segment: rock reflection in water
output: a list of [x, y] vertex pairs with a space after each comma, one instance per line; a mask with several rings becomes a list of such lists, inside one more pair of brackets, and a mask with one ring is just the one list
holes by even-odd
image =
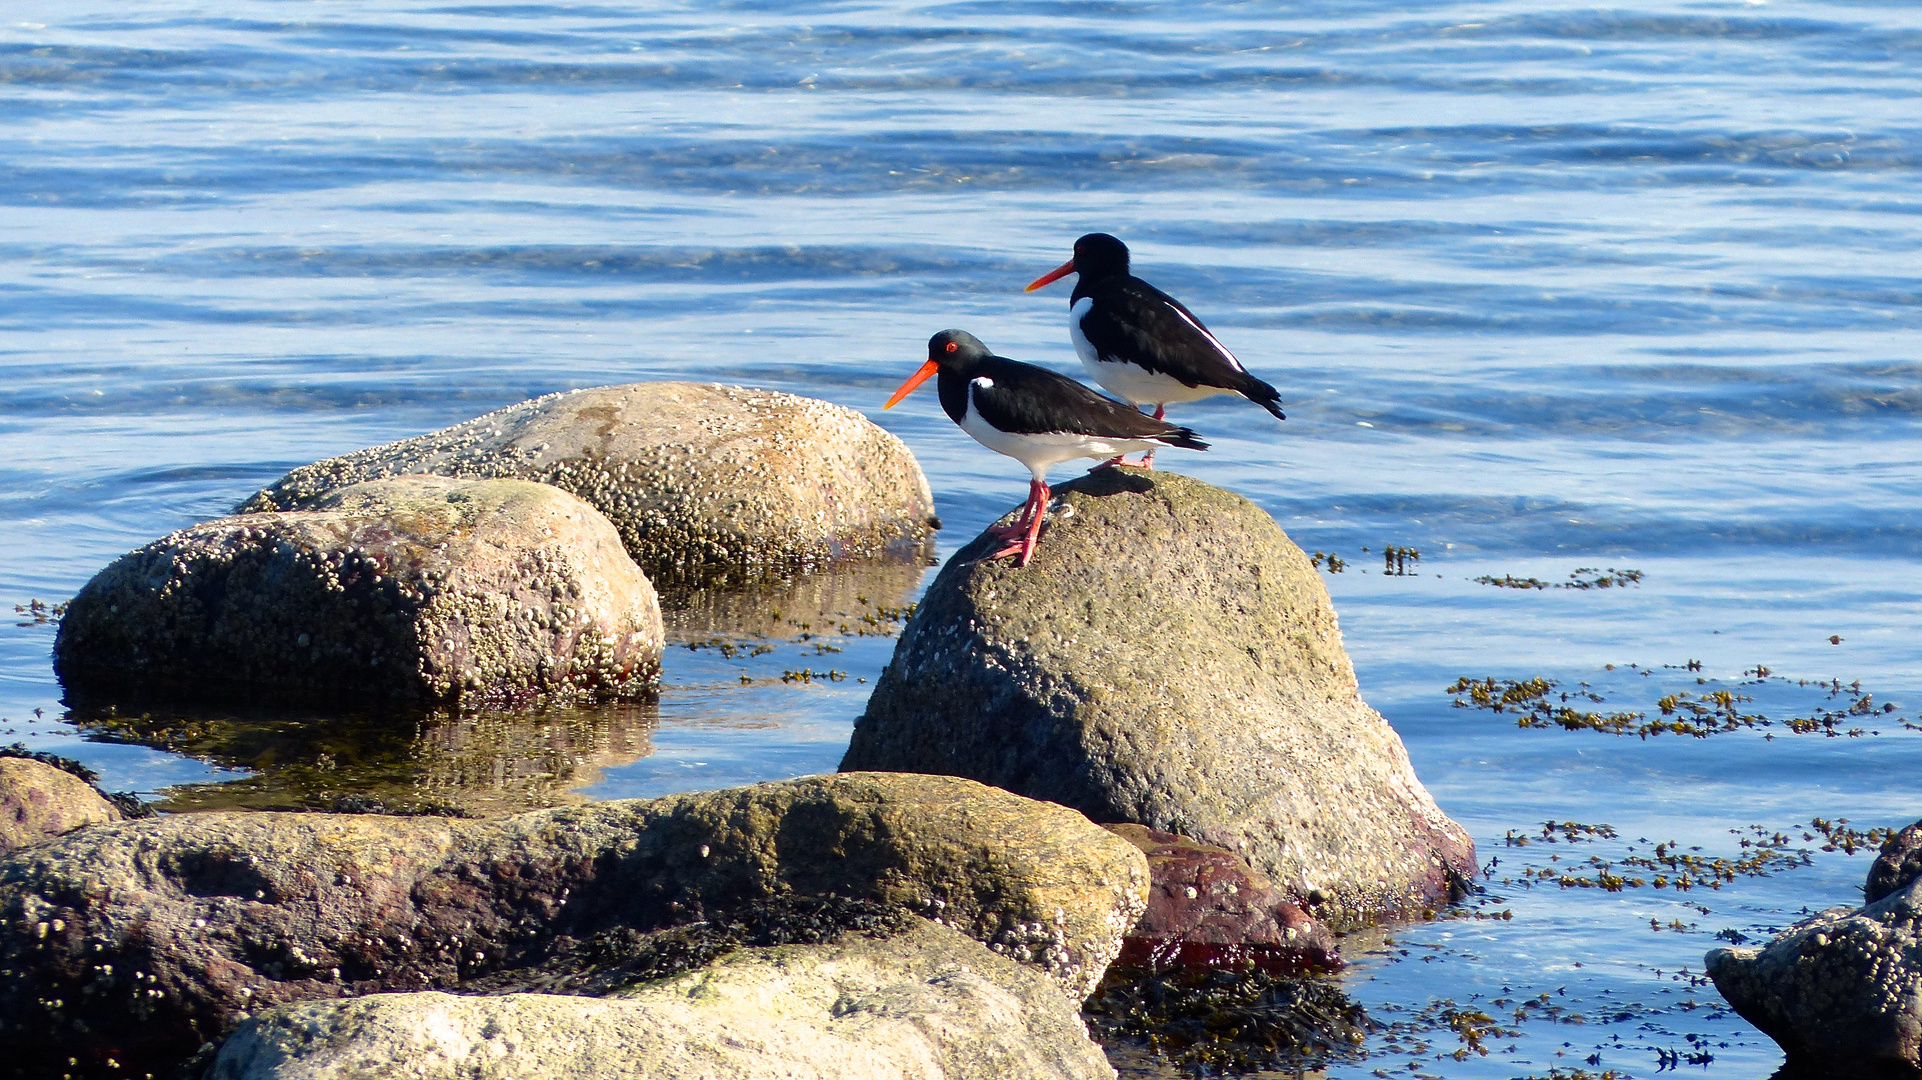
[[574, 790], [596, 783], [604, 770], [648, 756], [659, 705], [651, 701], [487, 712], [346, 712], [319, 714], [288, 709], [174, 707], [145, 703], [138, 713], [123, 705], [73, 709], [67, 718], [90, 740], [139, 744], [185, 755], [252, 774], [232, 781], [183, 785], [166, 790], [157, 807], [168, 812], [223, 809], [372, 811], [489, 816], [583, 800]]
[[933, 560], [929, 557], [906, 562], [884, 561], [845, 563], [829, 571], [743, 589], [665, 589], [659, 594], [669, 643], [684, 644], [715, 638], [796, 638], [799, 634], [871, 636], [892, 636]]

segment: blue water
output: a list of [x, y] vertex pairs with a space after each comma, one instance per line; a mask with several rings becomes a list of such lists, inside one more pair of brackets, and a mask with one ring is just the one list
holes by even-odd
[[[1162, 463], [1248, 494], [1304, 545], [1349, 560], [1329, 581], [1366, 697], [1396, 723], [1431, 791], [1498, 864], [1476, 912], [1511, 911], [1510, 920], [1456, 918], [1352, 945], [1349, 987], [1379, 1019], [1430, 1028], [1444, 998], [1511, 1019], [1516, 1000], [1545, 993], [1586, 1022], [1558, 1022], [1536, 1007], [1478, 1054], [1448, 1030], [1390, 1043], [1330, 1076], [1545, 1077], [1551, 1068], [1654, 1074], [1662, 1051], [1712, 1054], [1703, 1076], [1765, 1077], [1777, 1052], [1689, 977], [1723, 929], [1751, 936], [1855, 896], [1868, 858], [1815, 850], [1810, 864], [1687, 894], [1513, 885], [1552, 855], [1630, 857], [1668, 839], [1735, 857], [1741, 830], [1845, 817], [1864, 829], [1916, 819], [1922, 657], [1913, 640], [1922, 586], [1922, 363], [1915, 351], [1922, 320], [1922, 7], [1899, 3], [1188, 3], [513, 5], [215, 0], [191, 7], [77, 2], [0, 9], [0, 601], [62, 600], [120, 552], [230, 506], [296, 464], [445, 425], [545, 391], [669, 376], [746, 382], [855, 405], [907, 439], [931, 476], [950, 552], [1025, 493], [1019, 467], [977, 449], [924, 396], [879, 412], [934, 330], [959, 325], [1007, 354], [1076, 371], [1063, 326], [1067, 290], [1019, 291], [1090, 228], [1126, 238], [1143, 275], [1188, 302], [1288, 403], [1288, 422], [1221, 398], [1177, 410], [1216, 445]], [[891, 642], [786, 629], [756, 658], [677, 646], [647, 745], [594, 746], [566, 781], [596, 798], [642, 795], [831, 769]], [[1650, 711], [1663, 693], [1736, 685], [1758, 663], [1791, 680], [1840, 680], [1902, 707], [1849, 738], [1752, 729], [1701, 740], [1515, 728], [1512, 716], [1452, 708], [1444, 688], [1460, 676], [1591, 681], [1614, 708]], [[122, 789], [232, 781], [236, 763], [78, 737], [49, 673], [50, 625], [0, 628], [0, 733], [84, 759]], [[1490, 588], [1479, 575], [1565, 580], [1578, 566], [1643, 570], [1641, 583], [1605, 590]], [[1586, 845], [1503, 845], [1549, 820], [1612, 824], [1619, 838]], [[1754, 694], [1775, 719], [1817, 707], [1819, 692], [1772, 682]], [[1421, 550], [1416, 576], [1382, 576], [1389, 544]], [[781, 681], [807, 666], [846, 672], [841, 681]]]

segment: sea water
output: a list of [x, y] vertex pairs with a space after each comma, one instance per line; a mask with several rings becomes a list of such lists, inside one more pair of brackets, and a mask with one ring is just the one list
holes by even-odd
[[[884, 415], [878, 404], [919, 363], [931, 332], [960, 326], [1005, 354], [1078, 373], [1064, 327], [1067, 285], [1021, 293], [1090, 229], [1124, 237], [1142, 275], [1184, 300], [1285, 399], [1288, 421], [1227, 398], [1177, 408], [1214, 446], [1159, 463], [1247, 494], [1338, 574], [1324, 571], [1365, 696], [1400, 732], [1427, 787], [1477, 839], [1487, 891], [1432, 921], [1349, 942], [1345, 986], [1383, 1028], [1330, 1076], [1768, 1075], [1780, 1055], [1700, 981], [1702, 953], [1858, 898], [1869, 857], [1832, 823], [1864, 831], [1922, 818], [1922, 652], [1915, 644], [1922, 580], [1921, 322], [1922, 7], [1895, 2], [1399, 3], [497, 4], [218, 0], [194, 5], [15, 1], [0, 8], [0, 601], [24, 608], [0, 633], [0, 737], [67, 755], [167, 805], [301, 805], [318, 790], [493, 792], [506, 802], [642, 796], [833, 770], [919, 576], [744, 608], [681, 618], [658, 706], [382, 726], [377, 718], [69, 715], [49, 665], [55, 605], [121, 552], [232, 506], [294, 465], [450, 424], [546, 391], [666, 377], [736, 382], [825, 398], [862, 410], [908, 442], [930, 475], [949, 553], [1025, 495], [1022, 470], [969, 442], [925, 392]], [[1473, 706], [1463, 678], [1552, 688], [1500, 713]], [[1645, 732], [1696, 710], [1717, 733]]]

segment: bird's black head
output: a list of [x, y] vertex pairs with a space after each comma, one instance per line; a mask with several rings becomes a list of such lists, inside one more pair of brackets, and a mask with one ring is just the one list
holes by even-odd
[[929, 341], [927, 361], [888, 399], [883, 408], [891, 408], [929, 378], [941, 372], [966, 379], [976, 363], [991, 356], [990, 350], [977, 338], [967, 332], [950, 328], [933, 335]]
[[944, 366], [956, 366], [992, 355], [987, 346], [972, 334], [958, 329], [948, 329], [933, 335], [929, 342], [928, 361]]
[[1098, 281], [1112, 276], [1129, 274], [1130, 254], [1126, 244], [1112, 235], [1104, 233], [1089, 233], [1075, 241], [1073, 264], [1082, 281]]

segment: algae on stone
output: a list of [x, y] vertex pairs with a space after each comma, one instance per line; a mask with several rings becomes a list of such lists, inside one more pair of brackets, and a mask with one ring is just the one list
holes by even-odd
[[0, 1076], [121, 1077], [125, 1070], [164, 1072], [225, 1035], [248, 1015], [279, 1004], [389, 992], [510, 985], [609, 931], [681, 928], [789, 897], [837, 895], [922, 913], [1033, 969], [1077, 999], [1093, 987], [1145, 907], [1146, 862], [1138, 850], [1071, 811], [951, 777], [880, 774], [820, 777], [649, 800], [601, 803], [490, 820], [260, 812], [190, 814], [92, 827], [19, 852], [0, 865], [0, 996], [0, 1038], [16, 1046]]
[[1472, 841], [1432, 802], [1392, 727], [1362, 701], [1326, 589], [1307, 559], [1265, 512], [1238, 495], [1174, 474], [1108, 468], [1061, 486], [1032, 565], [989, 559], [991, 538], [979, 537], [949, 560], [913, 615], [856, 728], [842, 769], [948, 772], [1075, 808], [1098, 822], [1135, 822], [1233, 850], [1319, 918], [1337, 928], [1444, 902], [1475, 867]]

